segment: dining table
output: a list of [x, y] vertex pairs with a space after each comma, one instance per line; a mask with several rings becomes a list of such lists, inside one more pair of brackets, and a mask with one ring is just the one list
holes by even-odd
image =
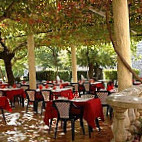
[[[74, 98], [76, 99], [72, 99], [73, 103], [78, 107], [82, 107], [83, 109], [83, 117], [86, 121], [87, 122], [89, 127], [94, 128], [96, 127], [95, 122], [96, 118], [101, 118], [102, 121], [104, 121], [103, 109], [102, 108], [101, 102], [99, 98], [85, 98], [87, 99], [81, 98]], [[44, 121], [46, 125], [49, 125], [49, 120], [54, 119], [52, 118], [57, 118], [57, 111], [52, 105], [52, 101], [51, 101], [48, 103], [47, 104], [45, 112]]]
[[71, 89], [69, 88], [59, 88], [59, 86], [55, 88], [53, 88], [49, 87], [44, 89], [38, 89], [40, 88], [36, 89], [36, 99], [35, 97], [36, 101], [36, 104], [34, 104], [33, 108], [34, 106], [34, 111], [37, 111], [38, 107], [38, 103], [39, 101], [43, 101], [43, 97], [41, 93], [42, 90], [50, 90], [51, 92], [49, 99], [50, 98], [49, 102], [51, 100], [55, 100], [59, 98], [57, 97], [66, 97], [68, 99], [73, 99], [74, 97], [74, 95]]
[[2, 96], [0, 98], [0, 108], [3, 109], [8, 110], [6, 111], [12, 112], [12, 108], [10, 107], [9, 102], [7, 98], [8, 97]]
[[4, 96], [5, 96], [10, 100], [11, 106], [13, 101], [14, 101], [14, 97], [19, 95], [22, 99], [22, 105], [24, 108], [24, 99], [26, 96], [24, 90], [21, 88], [0, 88], [0, 91], [2, 91]]

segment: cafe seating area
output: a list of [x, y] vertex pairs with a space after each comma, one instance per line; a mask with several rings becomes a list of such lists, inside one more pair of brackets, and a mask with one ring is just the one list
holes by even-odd
[[[59, 126], [58, 122], [60, 119], [65, 121], [61, 121], [63, 126], [61, 126], [65, 135], [68, 130], [69, 125], [71, 125], [72, 131], [72, 139], [73, 141], [77, 139], [76, 132], [76, 121], [77, 123], [77, 130], [80, 124], [81, 127], [84, 135], [88, 135], [88, 138], [92, 139], [93, 132], [97, 127], [99, 134], [102, 131], [101, 124], [105, 123], [105, 121], [104, 117], [107, 118], [110, 123], [111, 123], [111, 119], [108, 117], [104, 115], [106, 113], [107, 109], [103, 110], [103, 106], [99, 97], [96, 97], [96, 93], [98, 89], [99, 91], [103, 91], [105, 87], [104, 88], [103, 82], [100, 82], [92, 83], [88, 81], [84, 83], [84, 81], [81, 85], [80, 82], [76, 83], [64, 82], [57, 83], [57, 81], [49, 81], [42, 83], [42, 82], [37, 84], [37, 89], [29, 89], [29, 85], [28, 82], [24, 81], [19, 83], [12, 86], [7, 85], [0, 88], [0, 90], [2, 93], [0, 99], [5, 98], [6, 100], [7, 105], [0, 102], [0, 107], [5, 111], [9, 111], [9, 113], [13, 113], [13, 111], [15, 111], [20, 108], [24, 111], [24, 115], [30, 115], [31, 113], [38, 116], [42, 118], [42, 122], [44, 123], [44, 126], [50, 128], [47, 132], [52, 133], [50, 132], [55, 126], [55, 133], [53, 137], [49, 137], [52, 139], [58, 139], [57, 129]], [[58, 107], [56, 103], [54, 102], [61, 102], [59, 101], [69, 103], [68, 109], [60, 104], [61, 105], [60, 109]], [[3, 114], [3, 119], [5, 123], [5, 127], [6, 127], [10, 124], [5, 120], [8, 119], [6, 114], [6, 118], [4, 114], [4, 111]], [[60, 115], [60, 110], [63, 114], [66, 112], [69, 116], [63, 115], [63, 119]], [[95, 89], [92, 94], [90, 89], [93, 84]], [[83, 88], [83, 92], [80, 93], [79, 91], [81, 87]], [[71, 124], [67, 124], [67, 120], [71, 120]], [[84, 127], [84, 123], [87, 128], [87, 130], [86, 131]], [[21, 97], [18, 99], [14, 99], [16, 98], [15, 96]], [[85, 85], [88, 85], [88, 90], [87, 90]], [[26, 89], [21, 86], [27, 87]], [[71, 110], [71, 106], [75, 106], [72, 108]], [[79, 117], [79, 121], [77, 120]], [[68, 110], [69, 112], [66, 111]]]

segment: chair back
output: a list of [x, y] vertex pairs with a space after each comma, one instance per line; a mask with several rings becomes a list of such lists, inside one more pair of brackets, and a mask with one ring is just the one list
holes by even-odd
[[85, 92], [86, 91], [85, 88], [84, 84], [79, 84], [78, 87], [78, 92]]
[[70, 117], [70, 111], [72, 103], [72, 102], [68, 100], [55, 100], [54, 102], [53, 100], [53, 105], [56, 109], [57, 110], [59, 119], [69, 119]]
[[19, 88], [21, 88], [21, 83], [16, 83], [16, 87]]
[[84, 83], [84, 84], [85, 89], [88, 93], [90, 88], [90, 83]]
[[21, 87], [24, 91], [28, 89], [29, 89], [29, 85], [21, 85]]
[[71, 83], [73, 87], [74, 85], [74, 91], [77, 92], [78, 92], [78, 83], [72, 83]]
[[3, 91], [0, 91], [0, 97], [3, 96]]
[[96, 89], [97, 89], [95, 85], [90, 84], [89, 88], [89, 92], [92, 94], [95, 94]]
[[51, 100], [51, 91], [49, 90], [41, 90], [41, 95], [42, 95], [45, 102], [47, 102]]
[[25, 90], [26, 95], [28, 100], [31, 101], [35, 101], [36, 90], [32, 89], [29, 89]]
[[97, 91], [95, 92], [96, 98], [97, 96], [100, 100], [102, 105], [103, 105], [107, 104], [106, 100], [109, 94], [109, 92], [107, 91]]

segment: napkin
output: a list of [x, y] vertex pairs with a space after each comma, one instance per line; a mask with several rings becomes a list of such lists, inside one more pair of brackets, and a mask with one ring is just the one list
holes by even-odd
[[16, 84], [12, 84], [14, 85], [11, 87], [16, 88]]
[[45, 87], [47, 90], [48, 86], [47, 83]]
[[43, 86], [41, 85], [39, 85], [39, 89], [42, 90]]

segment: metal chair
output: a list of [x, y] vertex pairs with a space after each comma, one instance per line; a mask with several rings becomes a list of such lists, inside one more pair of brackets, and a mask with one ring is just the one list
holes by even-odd
[[36, 98], [36, 90], [32, 89], [27, 89], [26, 91], [25, 89], [26, 96], [28, 101], [27, 102], [26, 112], [28, 112], [29, 103], [33, 103], [33, 106], [34, 112], [35, 110], [37, 114], [38, 112], [38, 100]]
[[95, 96], [99, 98], [101, 102], [102, 106], [102, 107], [106, 107], [107, 108], [106, 115], [107, 117], [108, 115], [108, 111], [110, 114], [110, 119], [112, 115], [112, 114], [111, 110], [110, 112], [111, 108], [107, 103], [106, 100], [109, 95], [110, 95], [109, 91], [96, 91], [95, 94]]
[[89, 93], [91, 94], [95, 94], [96, 90], [97, 89], [95, 85], [90, 84], [89, 89]]
[[1, 110], [2, 115], [5, 123], [6, 125], [6, 120], [3, 108], [0, 108]]
[[54, 138], [56, 139], [57, 133], [58, 124], [59, 120], [63, 121], [64, 123], [64, 132], [66, 132], [66, 125], [67, 121], [71, 121], [72, 133], [72, 140], [74, 140], [75, 134], [74, 130], [75, 128], [74, 129], [75, 125], [75, 121], [78, 119], [80, 119], [80, 122], [83, 132], [84, 135], [85, 133], [83, 122], [83, 115], [82, 113], [78, 115], [73, 114], [71, 110], [73, 108], [75, 108], [81, 110], [81, 108], [76, 107], [73, 103], [72, 101], [68, 100], [55, 100], [54, 102], [53, 100], [53, 105], [56, 109], [58, 113], [57, 121], [56, 125]]
[[81, 96], [82, 95], [86, 93], [86, 92], [84, 84], [78, 84], [78, 90], [80, 98]]
[[42, 115], [43, 109], [45, 109], [45, 104], [49, 102], [51, 99], [51, 91], [49, 90], [41, 90], [40, 92], [43, 97], [42, 107], [41, 112]]

